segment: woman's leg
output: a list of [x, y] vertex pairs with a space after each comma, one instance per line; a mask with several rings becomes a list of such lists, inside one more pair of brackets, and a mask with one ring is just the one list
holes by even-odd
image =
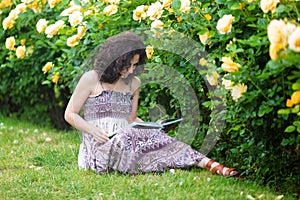
[[238, 174], [238, 171], [236, 169], [232, 168], [225, 167], [225, 166], [207, 157], [204, 157], [197, 165], [198, 167], [205, 168], [209, 171], [213, 173], [213, 174], [216, 173], [223, 176], [228, 177], [228, 176], [230, 177], [234, 176]]

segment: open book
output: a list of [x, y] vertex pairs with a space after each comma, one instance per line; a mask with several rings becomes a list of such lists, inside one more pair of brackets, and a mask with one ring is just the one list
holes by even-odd
[[144, 129], [159, 129], [163, 128], [168, 125], [179, 122], [183, 120], [182, 118], [175, 118], [173, 119], [168, 119], [160, 121], [154, 122], [132, 122], [134, 123], [130, 124], [130, 127]]
[[[165, 127], [166, 126], [179, 122], [183, 120], [183, 118], [175, 118], [171, 119], [168, 119], [155, 122], [134, 122], [130, 124], [129, 123], [129, 127], [143, 129], [160, 129]], [[110, 134], [109, 133], [109, 138], [111, 138], [120, 130], [118, 130], [114, 132]]]

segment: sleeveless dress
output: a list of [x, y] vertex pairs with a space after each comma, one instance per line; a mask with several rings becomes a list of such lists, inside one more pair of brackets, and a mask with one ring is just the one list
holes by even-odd
[[86, 133], [82, 133], [82, 139], [79, 150], [78, 163], [79, 167], [83, 169], [90, 169], [100, 174], [115, 171], [123, 173], [134, 174], [149, 172], [161, 172], [170, 168], [183, 168], [194, 165], [202, 160], [205, 156], [194, 150], [188, 145], [173, 138], [167, 135], [164, 131], [155, 129], [140, 129], [128, 127], [128, 117], [131, 111], [133, 94], [130, 92], [120, 92], [109, 90], [103, 90], [99, 95], [90, 95], [84, 105], [84, 119], [91, 124], [104, 128], [110, 133], [118, 130], [118, 133], [105, 143], [100, 143], [95, 140], [92, 135]]

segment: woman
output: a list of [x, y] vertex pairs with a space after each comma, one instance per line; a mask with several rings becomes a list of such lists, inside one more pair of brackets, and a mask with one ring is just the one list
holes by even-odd
[[[94, 61], [94, 69], [85, 73], [79, 81], [69, 102], [65, 112], [65, 120], [77, 129], [83, 132], [79, 153], [78, 160], [79, 167], [85, 169], [91, 169], [99, 173], [105, 173], [111, 171], [134, 174], [148, 172], [159, 172], [171, 168], [182, 168], [194, 165], [204, 168], [205, 167], [213, 173], [217, 173], [223, 176], [234, 176], [238, 173], [235, 169], [226, 167], [206, 157], [189, 146], [168, 136], [164, 131], [153, 129], [144, 129], [128, 128], [129, 123], [142, 120], [137, 117], [139, 91], [141, 83], [136, 75], [142, 71], [145, 63], [145, 48], [143, 43], [139, 37], [132, 32], [125, 32], [109, 38], [100, 47]], [[84, 107], [84, 115], [82, 118], [79, 113], [82, 107]], [[115, 132], [119, 132], [115, 136], [109, 139], [108, 135]]]

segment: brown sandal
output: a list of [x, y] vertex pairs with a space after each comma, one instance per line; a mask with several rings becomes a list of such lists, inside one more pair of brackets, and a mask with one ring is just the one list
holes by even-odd
[[225, 172], [224, 174], [223, 171], [225, 170], [223, 170], [225, 166], [221, 164], [219, 164], [211, 169], [211, 167], [212, 163], [217, 162], [213, 160], [209, 160], [209, 161], [206, 165], [206, 169], [212, 173], [213, 174], [217, 173], [222, 176], [227, 177], [232, 177], [237, 175], [238, 173], [238, 171], [234, 168], [228, 168]]

